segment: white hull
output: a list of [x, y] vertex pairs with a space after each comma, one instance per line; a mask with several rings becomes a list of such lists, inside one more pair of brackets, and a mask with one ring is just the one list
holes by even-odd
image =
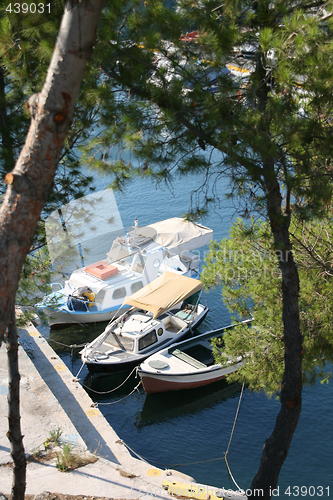
[[118, 317], [125, 312], [128, 307], [126, 306], [119, 309], [109, 311], [91, 311], [86, 312], [84, 311], [76, 311], [62, 310], [54, 312], [49, 309], [43, 309], [47, 317], [50, 328], [57, 325], [80, 324], [89, 324], [93, 323], [109, 321], [113, 319]]
[[242, 363], [238, 363], [227, 368], [222, 368], [215, 364], [214, 370], [209, 370], [199, 373], [189, 375], [179, 374], [169, 375], [145, 373], [139, 370], [140, 375], [144, 389], [147, 394], [180, 390], [190, 389], [208, 385], [223, 379], [229, 374], [238, 370]]

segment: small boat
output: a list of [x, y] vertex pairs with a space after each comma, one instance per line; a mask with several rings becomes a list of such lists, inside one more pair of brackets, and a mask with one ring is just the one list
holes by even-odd
[[130, 370], [144, 361], [147, 357], [161, 349], [182, 340], [198, 326], [208, 313], [208, 307], [199, 303], [201, 292], [203, 285], [199, 280], [169, 272], [165, 272], [164, 274], [129, 297], [125, 299], [124, 303], [132, 308], [110, 322], [103, 333], [90, 343], [80, 352], [82, 361], [92, 374], [105, 374], [120, 371]]
[[[236, 325], [230, 325], [221, 329], [210, 331], [179, 343], [175, 346], [164, 347], [163, 349], [148, 357], [138, 368], [138, 373], [141, 379], [145, 392], [148, 394], [194, 388], [210, 384], [225, 378], [229, 374], [238, 370], [242, 364], [242, 359], [240, 356], [235, 362], [227, 358], [223, 365], [216, 363], [213, 354], [212, 339], [223, 339], [223, 336]], [[253, 320], [245, 320], [240, 324], [248, 324]]]
[[125, 297], [134, 293], [155, 279], [167, 270], [179, 275], [183, 274], [195, 278], [199, 278], [199, 266], [200, 256], [191, 251], [209, 243], [212, 237], [213, 231], [207, 227], [176, 217], [139, 228], [136, 221], [134, 228], [127, 236], [115, 238], [106, 259], [95, 262], [74, 271], [64, 285], [57, 283], [51, 284], [53, 292], [46, 296], [36, 307], [46, 315], [50, 326], [108, 321], [121, 314], [120, 307], [123, 303]]

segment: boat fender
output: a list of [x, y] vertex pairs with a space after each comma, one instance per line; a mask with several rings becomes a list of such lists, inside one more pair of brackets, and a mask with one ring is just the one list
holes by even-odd
[[91, 291], [93, 290], [87, 289], [82, 295], [88, 299], [88, 307], [94, 306], [93, 305], [93, 304], [95, 300], [95, 294]]
[[88, 299], [83, 300], [77, 297], [72, 296], [74, 295], [70, 295], [68, 296], [67, 305], [69, 310], [72, 311], [86, 311], [86, 301], [88, 301]]

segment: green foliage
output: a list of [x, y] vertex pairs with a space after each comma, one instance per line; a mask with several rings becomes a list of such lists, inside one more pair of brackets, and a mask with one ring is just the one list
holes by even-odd
[[[252, 328], [241, 326], [237, 327], [224, 337], [225, 353], [233, 358], [244, 356], [244, 365], [237, 374], [230, 375], [230, 379], [246, 381], [253, 390], [264, 390], [268, 395], [278, 392], [283, 379], [284, 365], [284, 355], [281, 290], [281, 274], [277, 265], [278, 251], [274, 247], [269, 225], [260, 221], [245, 225], [240, 219], [231, 228], [230, 238], [212, 243], [201, 278], [208, 289], [222, 284], [222, 296], [230, 311], [235, 315], [242, 317], [253, 314], [254, 320]], [[294, 258], [297, 263], [301, 285], [300, 296], [300, 316], [304, 350], [303, 361], [304, 381], [310, 383], [319, 378], [326, 381], [330, 374], [325, 367], [333, 361], [333, 341], [331, 333], [331, 327], [333, 319], [333, 258], [332, 243], [333, 233], [332, 216], [330, 215], [323, 221], [314, 221], [303, 223], [292, 224], [291, 231]]]
[[57, 469], [62, 472], [67, 472], [67, 471], [72, 469], [73, 468], [74, 458], [71, 447], [69, 443], [65, 443], [61, 452], [56, 453], [57, 457], [56, 466]]
[[[0, 19], [0, 179], [4, 178], [7, 172], [12, 170], [25, 141], [30, 122], [30, 116], [26, 108], [27, 99], [33, 94], [41, 91], [54, 48], [64, 7], [62, 2], [52, 3], [52, 13], [43, 18], [37, 16], [20, 14], [3, 15]], [[66, 141], [54, 183], [54, 187], [44, 208], [43, 217], [70, 200], [81, 196], [91, 189], [93, 177], [81, 168], [78, 146], [90, 136], [91, 129], [96, 123], [97, 119], [96, 115], [98, 107], [94, 93], [100, 72], [91, 66], [87, 75], [79, 97], [71, 129]], [[18, 325], [22, 326], [34, 317], [33, 306], [47, 290], [46, 284], [50, 281], [50, 264], [46, 251], [41, 248], [45, 245], [44, 225], [41, 221], [37, 229], [31, 249], [23, 268], [16, 299], [18, 304], [23, 310], [23, 315], [18, 316]], [[0, 183], [0, 200], [6, 188], [5, 183]], [[0, 6], [2, 13], [9, 3], [1, 0]]]
[[[98, 141], [89, 151], [92, 161], [106, 172], [115, 165], [119, 186], [129, 179], [134, 168], [132, 158], [139, 163], [135, 173], [169, 183], [181, 176], [197, 173], [205, 175], [195, 194], [190, 216], [206, 213], [209, 203], [220, 204], [220, 182], [230, 181], [230, 201], [248, 217], [253, 212], [270, 221], [271, 225], [254, 225], [235, 233], [222, 247], [213, 245], [204, 276], [209, 287], [223, 282], [225, 300], [234, 312], [243, 315], [253, 308], [257, 327], [252, 329], [250, 344], [243, 342], [249, 336], [248, 329], [236, 330], [227, 351], [236, 356], [251, 351], [251, 356], [241, 373], [252, 386], [270, 393], [276, 392], [282, 379], [284, 352], [282, 317], [281, 273], [277, 266], [275, 249], [280, 250], [292, 239], [301, 282], [300, 311], [305, 345], [304, 366], [307, 379], [312, 380], [330, 358], [330, 346], [324, 317], [316, 311], [329, 292], [330, 280], [319, 271], [300, 263], [307, 254], [295, 240], [311, 227], [315, 234], [332, 203], [333, 173], [330, 160], [333, 156], [332, 127], [333, 101], [332, 16], [325, 16], [331, 5], [325, 9], [302, 2], [225, 1], [204, 0], [200, 2], [177, 1], [173, 10], [159, 0], [116, 3], [115, 7], [107, 3], [105, 16], [113, 19], [112, 44], [104, 44], [101, 65], [108, 91], [103, 96], [103, 126]], [[181, 35], [198, 29], [198, 37], [193, 43]], [[273, 244], [276, 226], [284, 228], [284, 236]], [[121, 163], [111, 161], [116, 147]], [[300, 227], [298, 221], [307, 221], [306, 229]], [[233, 76], [226, 74], [226, 67], [232, 68]], [[326, 305], [327, 319], [332, 310]], [[212, 74], [217, 80], [211, 85]]]
[[[332, 172], [325, 163], [332, 155], [331, 127], [333, 66], [331, 59], [331, 17], [321, 20], [324, 11], [300, 2], [226, 2], [204, 1], [196, 3], [178, 0], [173, 10], [160, 0], [115, 3], [107, 2], [96, 46], [99, 56], [104, 88], [99, 94], [102, 118], [98, 144], [91, 143], [87, 151], [91, 166], [95, 165], [104, 172], [113, 172], [116, 178], [115, 185], [121, 185], [130, 179], [132, 171], [155, 178], [156, 182], [167, 181], [194, 172], [207, 173], [199, 204], [206, 204], [208, 184], [213, 192], [208, 197], [218, 199], [219, 181], [227, 175], [231, 181], [234, 192], [248, 199], [249, 206], [262, 212], [266, 197], [258, 194], [265, 191], [263, 162], [269, 158], [275, 166], [275, 177], [287, 185], [285, 195], [293, 193], [294, 207], [303, 218], [309, 213], [321, 214], [332, 197]], [[241, 69], [243, 78], [224, 74], [221, 70], [230, 65]], [[200, 33], [196, 42], [185, 41], [180, 37], [195, 28]], [[249, 60], [240, 56], [245, 49], [253, 52]], [[211, 75], [218, 73], [213, 89], [210, 85]], [[122, 167], [113, 168], [121, 156]], [[141, 164], [134, 170], [132, 159]]]
[[[21, 19], [25, 19], [25, 15], [15, 16], [16, 21], [6, 15], [0, 18], [0, 80], [0, 110], [0, 140], [2, 144], [0, 151], [0, 174], [1, 178], [12, 169], [25, 140], [30, 122], [30, 117], [26, 107], [26, 102], [31, 95], [41, 91], [56, 41], [64, 6], [63, 2], [58, 2], [53, 6], [52, 14], [44, 18], [49, 22], [35, 23], [28, 27], [26, 23], [18, 22]], [[90, 136], [92, 127], [96, 126], [98, 105], [96, 91], [100, 72], [95, 65], [90, 64], [76, 106], [71, 129], [66, 141], [55, 180], [54, 188], [44, 209], [44, 217], [56, 208], [72, 199], [83, 195], [92, 182], [93, 177], [82, 171], [80, 164], [80, 157], [78, 146]], [[9, 147], [11, 151], [12, 161], [8, 161], [8, 151]], [[1, 9], [8, 4], [1, 0], [0, 5]], [[29, 15], [31, 20], [38, 17]], [[2, 185], [1, 193], [6, 186]]]
[[[121, 189], [136, 174], [169, 184], [178, 177], [195, 173], [204, 174], [204, 179], [197, 191], [190, 216], [206, 213], [208, 204], [220, 202], [220, 183], [229, 178], [233, 203], [240, 201], [246, 214], [255, 212], [267, 219], [267, 201], [272, 183], [286, 186], [281, 193], [286, 215], [290, 213], [290, 199], [294, 214], [304, 219], [323, 215], [332, 198], [332, 114], [333, 108], [332, 17], [323, 18], [325, 11], [302, 2], [228, 1], [203, 0], [199, 3], [179, 0], [173, 6], [161, 0], [107, 0], [98, 28], [93, 57], [89, 62], [55, 181], [43, 217], [73, 198], [78, 198], [91, 189], [92, 175], [82, 168], [82, 164], [104, 175], [113, 176], [113, 187]], [[25, 107], [28, 96], [41, 89], [55, 42], [62, 12], [57, 11], [47, 23], [30, 26], [12, 23], [5, 15], [0, 21], [0, 60], [6, 93], [0, 96], [0, 113], [5, 110], [6, 127], [1, 128], [0, 172], [3, 177], [10, 170], [22, 146], [29, 124], [29, 116]], [[32, 250], [45, 242], [42, 225]], [[187, 41], [184, 34], [198, 29], [196, 42]], [[240, 69], [232, 77], [227, 74], [226, 67]], [[248, 50], [250, 59], [243, 57], [244, 50]]]
[[63, 433], [62, 429], [59, 426], [56, 430], [52, 431], [50, 431], [48, 439], [48, 442], [50, 442], [54, 443], [55, 446], [60, 446], [61, 442], [60, 440], [61, 436]]
[[61, 472], [65, 472], [79, 468], [90, 463], [95, 463], [98, 458], [93, 455], [83, 455], [79, 453], [74, 451], [72, 446], [68, 443], [65, 443], [61, 451], [62, 452], [56, 452], [57, 459], [56, 464], [57, 469], [61, 471]]
[[43, 247], [27, 255], [22, 271], [16, 298], [16, 303], [20, 308], [22, 312], [17, 318], [17, 327], [23, 327], [28, 322], [34, 319], [36, 314], [34, 307], [36, 303], [42, 299], [44, 295], [51, 292], [49, 284], [51, 280], [51, 272], [49, 256], [45, 247]]

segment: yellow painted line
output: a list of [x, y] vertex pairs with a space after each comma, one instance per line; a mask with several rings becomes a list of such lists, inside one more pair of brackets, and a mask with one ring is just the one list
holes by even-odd
[[167, 490], [170, 494], [179, 497], [185, 497], [192, 498], [200, 500], [205, 500], [209, 497], [209, 500], [223, 500], [223, 498], [221, 490], [215, 490], [210, 487], [206, 486], [206, 487], [193, 484], [177, 482], [167, 480], [163, 480], [162, 483], [163, 488]]
[[31, 337], [36, 337], [40, 335], [40, 333], [36, 331], [30, 331], [28, 332]]
[[237, 72], [245, 73], [249, 73], [250, 71], [251, 70], [247, 69], [231, 64], [227, 64], [227, 68], [230, 70], [239, 71]]
[[161, 475], [162, 471], [160, 469], [154, 468], [152, 469], [148, 469], [146, 473], [147, 473], [148, 476], [153, 477]]
[[90, 409], [85, 412], [86, 415], [91, 417], [100, 415], [100, 413], [98, 409]]
[[58, 365], [55, 365], [53, 366], [55, 370], [59, 372], [64, 370], [66, 369], [66, 365], [62, 364]]

